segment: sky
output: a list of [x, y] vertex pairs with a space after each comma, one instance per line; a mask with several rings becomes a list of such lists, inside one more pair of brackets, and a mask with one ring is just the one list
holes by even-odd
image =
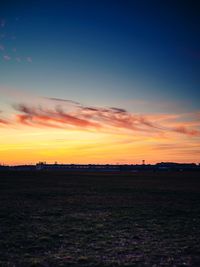
[[200, 162], [200, 24], [198, 1], [185, 1], [105, 0], [68, 0], [64, 1], [58, 0], [23, 1], [2, 0], [0, 4], [0, 164], [29, 164], [41, 161], [65, 163], [130, 164], [141, 163], [143, 159], [149, 164], [163, 161], [178, 162]]

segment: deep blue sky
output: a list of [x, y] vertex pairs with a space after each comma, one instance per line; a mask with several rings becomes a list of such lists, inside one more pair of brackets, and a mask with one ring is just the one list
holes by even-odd
[[[0, 45], [4, 46], [4, 51], [0, 51], [0, 86], [24, 90], [43, 96], [71, 99], [91, 105], [112, 106], [116, 105], [141, 112], [156, 111], [155, 103], [163, 103], [163, 109], [159, 104], [158, 111], [166, 112], [167, 103], [176, 103], [183, 106], [184, 111], [199, 110], [200, 88], [200, 25], [198, 1], [108, 1], [75, 1], [7, 1], [1, 1], [0, 8], [0, 17], [3, 24], [0, 29], [1, 36]], [[153, 104], [134, 107], [134, 103], [140, 99]], [[5, 60], [4, 56], [8, 56], [12, 59]], [[21, 63], [16, 61], [16, 57], [20, 59]], [[30, 63], [27, 58], [32, 58]]]

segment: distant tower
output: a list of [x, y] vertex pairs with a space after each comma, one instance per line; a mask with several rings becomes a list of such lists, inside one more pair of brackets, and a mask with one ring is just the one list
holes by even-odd
[[145, 165], [145, 160], [142, 160], [142, 165]]

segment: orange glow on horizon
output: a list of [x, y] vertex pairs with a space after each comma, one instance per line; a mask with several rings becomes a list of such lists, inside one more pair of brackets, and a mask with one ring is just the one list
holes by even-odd
[[184, 140], [184, 146], [182, 143], [184, 138], [180, 139], [180, 134], [171, 134], [171, 136], [148, 136], [137, 134], [115, 134], [99, 132], [77, 131], [75, 130], [67, 131], [55, 129], [42, 129], [27, 127], [23, 127], [23, 131], [16, 129], [11, 130], [7, 129], [3, 129], [0, 134], [1, 140], [0, 146], [1, 164], [7, 164], [11, 165], [20, 164], [34, 164], [40, 161], [45, 161], [51, 163], [57, 162], [62, 163], [81, 163], [90, 164], [88, 163], [103, 164], [107, 163], [110, 164], [135, 164], [141, 163], [142, 159], [145, 159], [147, 163], [154, 163], [163, 161], [186, 162], [198, 162], [199, 149], [198, 144], [198, 140]]

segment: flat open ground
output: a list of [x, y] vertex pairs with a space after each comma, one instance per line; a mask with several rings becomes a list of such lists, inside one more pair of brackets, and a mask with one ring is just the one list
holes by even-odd
[[122, 173], [80, 173], [58, 172], [12, 172], [8, 173], [0, 173], [0, 266], [18, 267], [55, 266], [135, 266], [189, 266], [200, 267], [200, 182], [199, 173], [134, 173], [130, 174]]

